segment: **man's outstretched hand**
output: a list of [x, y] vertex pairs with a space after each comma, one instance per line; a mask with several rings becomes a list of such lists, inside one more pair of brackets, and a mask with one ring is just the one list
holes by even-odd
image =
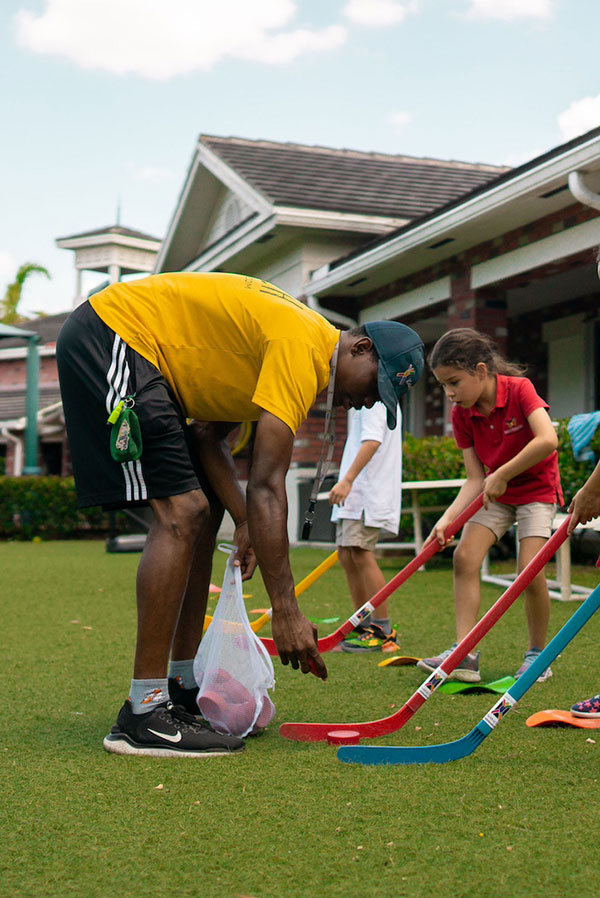
[[303, 616], [297, 607], [286, 607], [272, 612], [272, 633], [282, 664], [291, 664], [296, 671], [299, 667], [303, 673], [312, 673], [324, 681], [327, 677], [327, 668], [318, 651], [317, 627]]

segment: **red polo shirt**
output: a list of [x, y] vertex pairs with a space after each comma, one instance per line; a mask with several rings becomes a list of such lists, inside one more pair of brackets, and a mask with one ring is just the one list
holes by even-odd
[[[468, 409], [455, 405], [452, 410], [452, 422], [455, 440], [460, 449], [472, 448], [488, 473], [493, 472], [520, 452], [534, 437], [527, 420], [528, 416], [537, 408], [549, 408], [545, 401], [537, 394], [530, 379], [497, 374], [496, 404], [489, 416], [482, 415], [474, 406]], [[558, 467], [557, 452], [553, 453], [510, 481], [507, 489], [500, 500], [503, 504], [520, 505], [532, 502], [563, 503]]]

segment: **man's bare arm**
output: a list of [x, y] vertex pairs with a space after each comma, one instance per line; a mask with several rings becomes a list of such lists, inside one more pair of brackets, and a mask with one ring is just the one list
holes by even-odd
[[300, 613], [294, 593], [294, 584], [289, 561], [289, 544], [287, 534], [287, 498], [285, 488], [285, 478], [290, 464], [294, 435], [288, 426], [269, 412], [263, 411], [259, 420], [255, 439], [252, 468], [247, 493], [248, 518], [250, 537], [273, 609], [272, 630], [282, 663], [291, 663], [294, 669], [301, 668], [304, 673], [311, 671], [324, 680], [327, 675], [326, 666], [318, 654], [316, 628]]
[[238, 424], [227, 422], [202, 422], [193, 420], [189, 426], [193, 448], [218, 499], [231, 515], [236, 526], [234, 541], [238, 549], [236, 560], [240, 562], [243, 580], [249, 579], [255, 571], [256, 559], [250, 544], [247, 523], [246, 497], [237, 477], [235, 466], [227, 440], [228, 435]]

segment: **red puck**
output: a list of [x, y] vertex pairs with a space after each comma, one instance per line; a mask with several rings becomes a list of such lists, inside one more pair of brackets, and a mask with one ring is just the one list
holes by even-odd
[[327, 734], [327, 740], [330, 745], [354, 745], [360, 743], [360, 734], [358, 731], [350, 729], [339, 729], [330, 731]]

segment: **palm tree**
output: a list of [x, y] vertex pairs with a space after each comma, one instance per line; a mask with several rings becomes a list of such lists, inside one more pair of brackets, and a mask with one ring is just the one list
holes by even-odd
[[21, 297], [23, 285], [28, 277], [34, 273], [40, 273], [50, 279], [50, 275], [45, 267], [32, 263], [25, 263], [18, 268], [14, 282], [8, 285], [3, 299], [0, 302], [0, 323], [9, 324], [17, 323], [25, 319], [17, 311]]

